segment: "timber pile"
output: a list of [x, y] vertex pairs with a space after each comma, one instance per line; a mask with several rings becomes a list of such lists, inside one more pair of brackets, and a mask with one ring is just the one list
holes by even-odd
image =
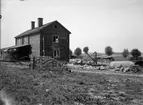
[[56, 59], [46, 56], [41, 56], [39, 57], [35, 57], [35, 68], [44, 69], [53, 70], [54, 69], [67, 70], [67, 68], [65, 64], [61, 62], [56, 60]]

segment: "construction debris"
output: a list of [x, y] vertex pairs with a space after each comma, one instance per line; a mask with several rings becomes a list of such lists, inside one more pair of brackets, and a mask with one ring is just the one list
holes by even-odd
[[114, 61], [109, 64], [105, 64], [103, 63], [99, 64], [98, 62], [98, 64], [94, 64], [94, 62], [90, 62], [90, 63], [86, 61], [86, 62], [79, 59], [75, 59], [74, 61], [73, 59], [70, 65], [76, 69], [83, 70], [109, 70], [123, 72], [138, 73], [142, 70], [141, 69], [140, 65], [135, 65], [135, 63], [131, 61]]
[[35, 57], [34, 60], [36, 61], [31, 61], [31, 64], [29, 64], [35, 67], [33, 68], [39, 69], [52, 70], [54, 70], [55, 67], [55, 69], [64, 70], [68, 70], [67, 66], [65, 66], [67, 65], [53, 58], [46, 56], [41, 56], [39, 57]]
[[115, 70], [116, 71], [125, 72], [138, 73], [141, 71], [140, 66], [139, 65], [135, 65], [133, 62], [129, 61], [115, 61], [111, 62], [109, 66], [110, 68]]
[[114, 61], [109, 64], [110, 68], [116, 68], [127, 67], [135, 65], [132, 61]]
[[139, 66], [135, 65], [132, 65], [128, 67], [120, 67], [114, 68], [115, 71], [126, 72], [137, 73], [141, 71]]

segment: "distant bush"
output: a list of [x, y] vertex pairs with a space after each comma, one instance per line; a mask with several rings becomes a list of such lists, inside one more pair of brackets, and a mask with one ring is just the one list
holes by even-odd
[[123, 57], [127, 58], [126, 57], [130, 54], [129, 53], [128, 49], [124, 49], [124, 51], [122, 53]]
[[80, 56], [82, 52], [81, 48], [77, 47], [74, 52], [74, 53], [76, 56]]
[[141, 55], [141, 52], [137, 49], [132, 49], [131, 53], [132, 57], [131, 60], [139, 60]]
[[113, 54], [113, 52], [112, 47], [108, 46], [105, 48], [105, 54], [109, 56]]

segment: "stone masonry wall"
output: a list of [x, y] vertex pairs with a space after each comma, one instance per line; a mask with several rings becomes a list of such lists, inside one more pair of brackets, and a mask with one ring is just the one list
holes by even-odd
[[40, 56], [40, 34], [34, 34], [36, 35], [31, 35], [29, 38], [29, 44], [31, 44], [32, 48], [32, 54], [35, 56]]

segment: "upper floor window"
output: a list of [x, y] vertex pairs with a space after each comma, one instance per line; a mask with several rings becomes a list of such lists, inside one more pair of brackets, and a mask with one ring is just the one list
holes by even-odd
[[57, 35], [53, 35], [53, 42], [55, 43], [59, 43], [59, 36]]
[[28, 36], [24, 37], [23, 42], [23, 44], [28, 44], [28, 37], [26, 37]]
[[17, 46], [23, 45], [22, 44], [22, 42], [21, 38], [19, 38], [15, 41], [18, 41], [16, 42]]

